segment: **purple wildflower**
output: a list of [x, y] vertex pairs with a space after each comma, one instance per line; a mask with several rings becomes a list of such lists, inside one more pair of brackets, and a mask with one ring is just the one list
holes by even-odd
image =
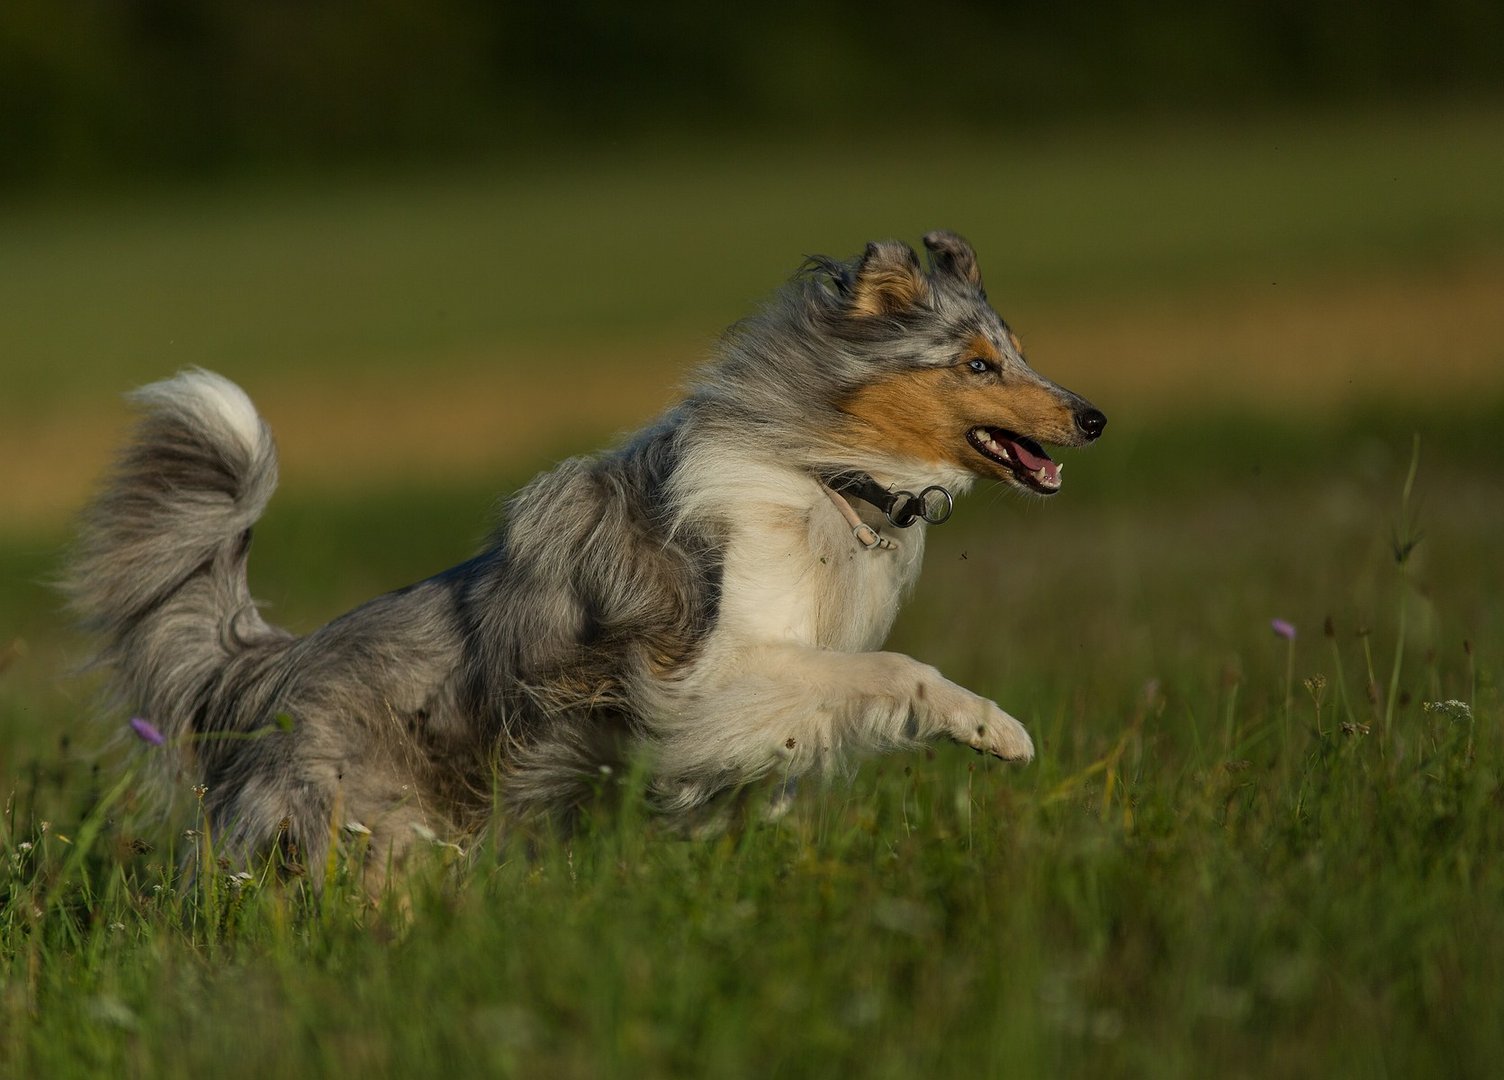
[[1279, 618], [1271, 619], [1271, 629], [1275, 635], [1289, 641], [1294, 641], [1297, 635], [1296, 627], [1288, 621]]
[[155, 746], [162, 746], [167, 740], [158, 728], [149, 721], [140, 717], [133, 717], [129, 722], [130, 727], [136, 736], [145, 742]]

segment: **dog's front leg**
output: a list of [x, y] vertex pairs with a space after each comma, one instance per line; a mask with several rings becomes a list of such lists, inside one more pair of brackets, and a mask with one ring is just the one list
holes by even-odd
[[686, 792], [730, 786], [773, 773], [800, 774], [841, 751], [913, 747], [939, 736], [1010, 761], [1029, 761], [1033, 755], [1033, 743], [1024, 726], [993, 703], [949, 681], [934, 668], [896, 652], [845, 653], [789, 644], [769, 644], [745, 648], [722, 660], [659, 731], [660, 773], [672, 784], [688, 784]]

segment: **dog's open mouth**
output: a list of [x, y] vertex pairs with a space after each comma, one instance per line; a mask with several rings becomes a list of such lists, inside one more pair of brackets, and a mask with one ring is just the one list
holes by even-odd
[[1021, 485], [1040, 494], [1048, 495], [1057, 492], [1061, 486], [1061, 466], [1052, 460], [1039, 442], [1004, 430], [978, 426], [967, 432], [967, 439], [980, 454], [992, 461], [1007, 467]]

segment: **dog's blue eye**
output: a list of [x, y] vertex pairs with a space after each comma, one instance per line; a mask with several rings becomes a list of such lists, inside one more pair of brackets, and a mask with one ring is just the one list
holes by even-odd
[[972, 372], [980, 374], [985, 373], [990, 370], [990, 366], [986, 361], [979, 358], [974, 358], [968, 362], [968, 367]]

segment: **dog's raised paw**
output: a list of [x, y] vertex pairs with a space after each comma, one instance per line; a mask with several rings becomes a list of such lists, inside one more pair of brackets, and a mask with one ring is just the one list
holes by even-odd
[[1034, 758], [1034, 747], [1031, 736], [1020, 722], [990, 702], [985, 702], [985, 708], [966, 736], [957, 739], [980, 753], [991, 755], [1010, 762], [1027, 763]]
[[935, 679], [916, 691], [914, 704], [922, 709], [920, 715], [928, 718], [930, 732], [944, 735], [979, 752], [1009, 761], [1023, 763], [1034, 758], [1033, 741], [1022, 724], [991, 701], [945, 679], [934, 672]]

